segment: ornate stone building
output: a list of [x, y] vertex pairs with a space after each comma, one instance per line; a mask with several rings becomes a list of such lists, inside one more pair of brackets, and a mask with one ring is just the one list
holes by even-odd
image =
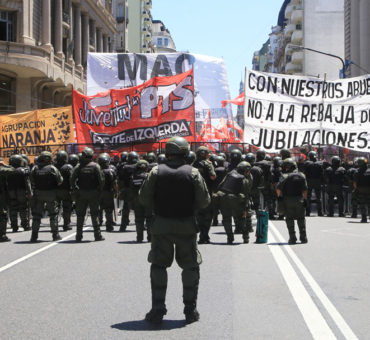
[[71, 105], [71, 86], [85, 93], [85, 72], [88, 51], [95, 52], [113, 52], [113, 38], [116, 31], [116, 22], [112, 15], [112, 9], [111, 0], [16, 0], [12, 1], [0, 0], [0, 113], [22, 112], [42, 108]]

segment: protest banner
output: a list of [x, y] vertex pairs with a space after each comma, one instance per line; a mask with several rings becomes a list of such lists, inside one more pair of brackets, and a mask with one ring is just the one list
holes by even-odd
[[224, 107], [221, 106], [221, 101], [230, 99], [230, 93], [225, 63], [223, 59], [202, 55], [178, 52], [176, 53], [103, 53], [89, 53], [87, 63], [87, 94], [91, 95], [111, 89], [118, 89], [136, 86], [141, 84], [149, 79], [159, 76], [171, 76], [183, 73], [191, 69], [194, 69], [195, 105], [195, 115], [199, 132], [203, 121], [210, 110], [212, 118], [212, 124], [217, 126], [219, 118], [232, 119], [232, 111], [230, 106]]
[[114, 89], [91, 96], [86, 96], [73, 90], [73, 107], [78, 144], [94, 144], [94, 148], [102, 147], [117, 151], [126, 147], [135, 145], [135, 150], [141, 151], [140, 144], [156, 143], [160, 141], [164, 141], [174, 136], [182, 136], [191, 142], [195, 140], [194, 98], [193, 70], [178, 75], [167, 77], [155, 77], [140, 85], [134, 87], [116, 90]]
[[2, 158], [6, 159], [10, 157], [13, 153], [26, 154], [31, 160], [43, 151], [49, 151], [54, 153], [59, 150], [64, 150], [66, 144], [74, 142], [72, 107], [68, 106], [69, 107], [51, 108], [38, 110], [14, 114], [4, 115], [0, 116], [1, 137], [0, 142], [0, 153]]
[[370, 148], [370, 75], [360, 77], [333, 81], [328, 81], [318, 78], [273, 74], [247, 70], [245, 81], [245, 96], [246, 100], [244, 110], [245, 119], [244, 142], [251, 144], [269, 151], [276, 151], [286, 148], [290, 149], [304, 145], [333, 145], [359, 151], [369, 152]]

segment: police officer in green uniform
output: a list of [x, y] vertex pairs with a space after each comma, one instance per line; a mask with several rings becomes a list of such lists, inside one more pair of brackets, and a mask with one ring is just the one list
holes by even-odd
[[363, 157], [360, 157], [357, 159], [358, 169], [354, 177], [354, 189], [357, 190], [358, 200], [362, 218], [361, 219], [361, 223], [367, 223], [367, 216], [370, 212], [370, 169], [367, 165], [367, 159]]
[[10, 165], [15, 168], [15, 172], [10, 172], [7, 178], [7, 187], [9, 199], [9, 211], [11, 226], [13, 232], [17, 232], [19, 227], [18, 226], [18, 212], [21, 220], [21, 226], [25, 231], [30, 230], [29, 222], [28, 209], [28, 201], [31, 199], [32, 195], [31, 185], [29, 177], [29, 172], [25, 168], [25, 160], [21, 155], [15, 154], [10, 157], [9, 162]]
[[168, 140], [165, 149], [168, 160], [166, 164], [161, 164], [152, 170], [139, 193], [139, 200], [144, 206], [149, 208], [154, 207], [155, 216], [151, 232], [152, 237], [151, 248], [148, 259], [151, 264], [151, 272], [152, 308], [145, 318], [149, 322], [160, 323], [167, 312], [165, 302], [167, 283], [167, 272], [166, 268], [171, 266], [176, 250], [176, 261], [182, 269], [182, 273], [184, 312], [187, 324], [199, 320], [199, 314], [196, 308], [199, 282], [199, 266], [201, 262], [201, 257], [197, 247], [196, 235], [198, 230], [195, 220], [196, 210], [203, 209], [210, 204], [210, 199], [206, 184], [198, 170], [186, 164], [185, 158], [189, 152], [189, 144], [183, 137], [173, 137]]
[[291, 158], [287, 158], [282, 162], [282, 167], [284, 174], [277, 188], [277, 195], [283, 198], [284, 210], [285, 208], [286, 223], [289, 234], [289, 244], [295, 244], [297, 240], [294, 224], [294, 220], [297, 220], [297, 222], [300, 234], [300, 239], [301, 243], [307, 243], [305, 212], [305, 208], [307, 197], [307, 183], [304, 174], [297, 171], [297, 165]]
[[30, 242], [36, 242], [38, 239], [38, 235], [45, 204], [49, 215], [51, 232], [52, 232], [53, 241], [57, 241], [61, 239], [58, 231], [57, 216], [58, 211], [57, 208], [57, 198], [56, 194], [57, 188], [63, 183], [63, 178], [59, 171], [52, 163], [52, 154], [47, 151], [43, 151], [38, 158], [37, 163], [32, 169], [30, 174], [30, 178], [34, 193], [32, 215], [33, 219], [32, 224], [32, 232]]
[[8, 218], [7, 211], [7, 202], [6, 181], [6, 177], [11, 173], [15, 171], [13, 167], [5, 165], [5, 164], [0, 158], [0, 242], [7, 242], [11, 240], [11, 239], [6, 236], [7, 222]]
[[99, 223], [101, 226], [103, 219], [103, 212], [105, 212], [106, 224], [106, 231], [111, 233], [114, 229], [113, 224], [113, 212], [115, 208], [114, 203], [114, 198], [117, 197], [118, 193], [117, 175], [114, 167], [110, 166], [110, 157], [108, 153], [101, 153], [98, 158], [98, 162], [104, 175], [104, 186], [100, 196]]
[[152, 208], [145, 207], [140, 203], [139, 198], [139, 191], [142, 186], [148, 175], [149, 167], [149, 163], [145, 160], [139, 160], [136, 164], [134, 172], [130, 180], [129, 188], [129, 192], [128, 196], [130, 197], [131, 206], [134, 211], [137, 237], [137, 242], [140, 243], [143, 241], [144, 235], [144, 223], [146, 219], [147, 233], [147, 238], [149, 242], [151, 238], [150, 235], [151, 222], [153, 217]]
[[92, 161], [94, 154], [93, 150], [91, 148], [85, 147], [82, 153], [79, 164], [74, 169], [71, 176], [71, 186], [76, 202], [77, 225], [76, 242], [81, 242], [83, 235], [83, 228], [84, 220], [87, 208], [90, 207], [91, 220], [93, 225], [95, 242], [105, 240], [101, 234], [98, 218], [99, 214], [99, 198], [104, 186], [104, 175], [99, 165]]
[[[200, 173], [205, 181], [209, 192], [212, 193], [213, 182], [216, 178], [214, 167], [209, 159], [210, 153], [209, 148], [202, 146], [197, 149], [196, 154], [196, 159], [194, 163], [193, 162], [193, 167], [197, 168]], [[197, 220], [200, 231], [199, 244], [210, 243], [209, 231], [211, 227], [213, 216], [213, 208], [211, 204], [202, 209], [198, 210], [197, 215]]]
[[242, 161], [237, 166], [237, 168], [228, 173], [222, 182], [220, 183], [217, 195], [220, 199], [220, 204], [224, 227], [227, 235], [227, 243], [232, 244], [234, 240], [234, 236], [232, 230], [232, 218], [233, 216], [237, 228], [242, 232], [244, 244], [249, 242], [249, 223], [246, 222], [248, 218], [251, 225], [250, 201], [250, 197], [253, 181], [250, 172], [251, 166], [247, 161]]
[[58, 151], [56, 155], [56, 162], [55, 166], [60, 172], [63, 178], [63, 182], [58, 188], [56, 193], [57, 195], [58, 207], [63, 209], [63, 230], [67, 231], [72, 229], [70, 225], [71, 221], [72, 205], [71, 189], [70, 184], [70, 179], [73, 168], [73, 166], [68, 163], [68, 155], [66, 151]]

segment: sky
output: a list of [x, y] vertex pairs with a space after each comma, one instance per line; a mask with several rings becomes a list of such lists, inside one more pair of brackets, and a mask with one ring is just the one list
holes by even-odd
[[277, 24], [278, 16], [283, 0], [230, 0], [226, 1], [222, 0], [152, 0], [152, 14], [153, 20], [161, 20], [169, 30], [176, 45], [177, 51], [189, 51], [190, 53], [201, 54], [222, 58], [225, 60], [229, 82], [231, 98], [235, 98], [239, 93], [240, 82], [244, 77], [245, 67], [252, 68], [253, 53], [261, 48], [271, 32], [271, 27]]

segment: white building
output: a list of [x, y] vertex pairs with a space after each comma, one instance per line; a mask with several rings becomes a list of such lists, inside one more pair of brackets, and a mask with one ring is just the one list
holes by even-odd
[[152, 43], [155, 47], [156, 52], [162, 52], [166, 53], [171, 52], [176, 52], [176, 47], [169, 30], [168, 30], [161, 20], [153, 20], [152, 23], [153, 23], [152, 38]]

